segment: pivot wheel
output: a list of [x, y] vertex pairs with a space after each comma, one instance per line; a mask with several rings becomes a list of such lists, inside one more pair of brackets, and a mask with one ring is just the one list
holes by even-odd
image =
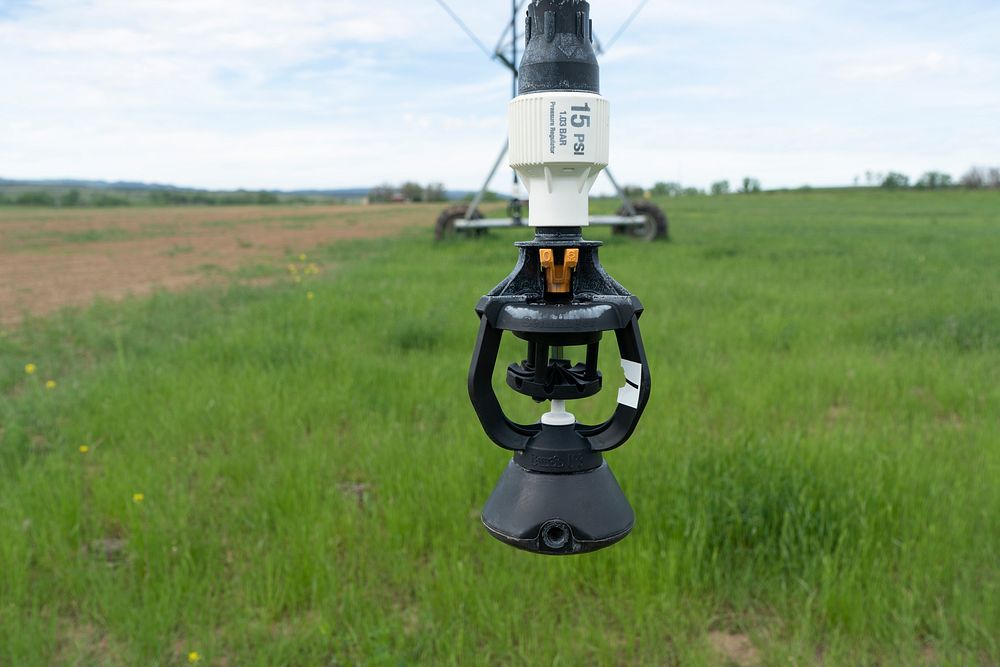
[[[625, 234], [647, 241], [653, 241], [657, 239], [669, 240], [669, 222], [665, 213], [652, 202], [643, 200], [632, 202], [632, 206], [636, 214], [645, 217], [644, 223], [637, 225], [622, 225], [615, 227], [615, 234]], [[617, 211], [617, 215], [623, 216], [629, 216], [630, 212], [623, 206]]]
[[[464, 220], [468, 211], [468, 206], [464, 204], [459, 204], [445, 209], [440, 215], [437, 220], [435, 228], [435, 240], [440, 241], [454, 236], [459, 233], [466, 234], [472, 233], [476, 236], [480, 236], [486, 233], [487, 229], [474, 229], [468, 230], [456, 228], [455, 224], [459, 221]], [[480, 220], [484, 217], [478, 208], [472, 212], [471, 220]]]

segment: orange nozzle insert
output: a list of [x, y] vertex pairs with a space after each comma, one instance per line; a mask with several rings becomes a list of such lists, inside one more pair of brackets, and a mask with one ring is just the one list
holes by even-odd
[[556, 264], [554, 251], [550, 249], [540, 249], [540, 261], [546, 277], [546, 292], [556, 294], [565, 294], [571, 292], [571, 283], [572, 271], [578, 265], [579, 257], [579, 248], [567, 248], [564, 253], [563, 262], [560, 266]]

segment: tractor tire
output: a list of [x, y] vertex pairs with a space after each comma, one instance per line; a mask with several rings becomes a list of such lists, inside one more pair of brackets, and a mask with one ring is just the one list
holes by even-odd
[[[455, 228], [455, 222], [464, 219], [468, 210], [468, 205], [460, 204], [462, 205], [455, 205], [445, 209], [440, 215], [437, 220], [435, 228], [435, 241], [441, 241], [453, 237], [460, 233], [464, 234], [468, 234], [472, 233], [476, 236], [480, 236], [486, 233], [487, 229], [460, 230]], [[484, 217], [480, 211], [476, 209], [470, 219], [478, 220]]]
[[[649, 201], [634, 201], [632, 205], [637, 215], [646, 216], [646, 223], [642, 225], [624, 225], [613, 228], [616, 234], [624, 234], [647, 241], [653, 241], [659, 239], [670, 241], [668, 216], [657, 206]], [[617, 211], [617, 215], [628, 217], [629, 213], [624, 206]]]

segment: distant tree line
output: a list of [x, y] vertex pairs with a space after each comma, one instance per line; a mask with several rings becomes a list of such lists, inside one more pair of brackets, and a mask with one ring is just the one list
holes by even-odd
[[282, 198], [274, 192], [262, 191], [247, 191], [241, 190], [233, 192], [218, 193], [195, 191], [188, 192], [184, 191], [159, 190], [149, 192], [148, 198], [150, 203], [156, 205], [273, 205], [283, 203]]
[[191, 191], [177, 190], [150, 190], [138, 191], [127, 196], [118, 193], [95, 190], [82, 191], [78, 189], [61, 192], [54, 190], [39, 189], [4, 193], [0, 190], [0, 206], [70, 207], [119, 207], [137, 205], [170, 206], [198, 205], [221, 206], [335, 203], [341, 203], [341, 200], [293, 195], [284, 195], [268, 191], [250, 191], [242, 190], [230, 192]]
[[372, 188], [369, 193], [369, 203], [411, 202], [443, 202], [447, 200], [446, 187], [441, 183], [431, 183], [425, 186], [412, 182], [406, 182], [398, 186], [386, 183]]
[[739, 188], [734, 191], [728, 180], [717, 181], [710, 186], [708, 190], [704, 190], [694, 187], [686, 187], [677, 182], [657, 182], [648, 190], [639, 186], [631, 185], [624, 186], [623, 190], [626, 197], [630, 199], [636, 199], [648, 197], [668, 197], [709, 195], [723, 195], [735, 192], [742, 194], [754, 194], [762, 192], [761, 182], [757, 179], [752, 177], [745, 177], [742, 181]]
[[[925, 173], [913, 183], [908, 175], [893, 171], [886, 173], [875, 172], [869, 171], [865, 173], [865, 183], [871, 187], [879, 187], [890, 190], [898, 190], [911, 188], [921, 190], [933, 190], [959, 187], [967, 189], [1000, 189], [1000, 168], [992, 167], [973, 167], [964, 174], [956, 182], [951, 175], [937, 171], [930, 171]], [[854, 184], [859, 185], [860, 179], [856, 178]]]
[[989, 168], [981, 167], [974, 167], [961, 177], [959, 184], [960, 186], [971, 189], [1000, 189], [1000, 168], [994, 167]]
[[36, 190], [5, 194], [0, 191], [0, 205], [17, 206], [60, 207], [80, 207], [84, 206], [103, 207], [129, 206], [132, 202], [124, 197], [109, 193], [94, 194], [86, 197], [77, 189], [62, 194], [46, 190]]
[[[870, 187], [878, 187], [888, 190], [914, 189], [921, 190], [933, 190], [953, 188], [978, 189], [1000, 189], [1000, 167], [973, 167], [956, 181], [948, 174], [937, 171], [928, 171], [915, 181], [905, 174], [893, 171], [886, 173], [869, 171], [865, 173], [864, 184]], [[636, 185], [626, 185], [623, 189], [627, 198], [694, 196], [699, 195], [758, 194], [763, 191], [761, 183], [757, 178], [744, 177], [735, 190], [729, 180], [722, 180], [712, 183], [707, 190], [684, 186], [676, 182], [657, 182], [650, 190]], [[854, 186], [862, 186], [861, 179], [855, 178]], [[811, 190], [810, 186], [803, 186], [801, 190]]]

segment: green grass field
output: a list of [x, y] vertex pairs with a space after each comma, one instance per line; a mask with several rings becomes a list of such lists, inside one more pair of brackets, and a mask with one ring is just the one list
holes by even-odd
[[[518, 230], [434, 246], [429, 226], [396, 240], [344, 243], [309, 253], [323, 271], [296, 284], [284, 274], [273, 285], [166, 294], [28, 322], [0, 339], [0, 665], [183, 665], [195, 651], [201, 665], [1000, 665], [1000, 195], [988, 193], [817, 193], [670, 199], [674, 243], [641, 244], [594, 229], [606, 268], [644, 301], [643, 331], [654, 374], [650, 405], [633, 441], [607, 457], [638, 515], [634, 534], [616, 547], [580, 558], [544, 558], [512, 550], [487, 536], [477, 516], [508, 458], [482, 435], [464, 385], [478, 322], [472, 307], [513, 267]], [[611, 409], [621, 374], [608, 354], [605, 393], [573, 411], [589, 419]], [[536, 420], [539, 408], [504, 391], [511, 415]], [[510, 343], [501, 358], [518, 359], [523, 351]]]

